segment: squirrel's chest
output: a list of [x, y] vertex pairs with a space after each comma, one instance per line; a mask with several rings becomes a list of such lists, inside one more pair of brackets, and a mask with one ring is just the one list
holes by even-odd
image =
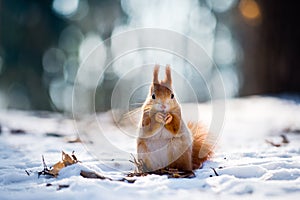
[[[191, 146], [192, 140], [190, 135], [188, 131], [183, 128], [179, 131], [179, 134], [175, 136], [166, 129], [162, 128], [154, 133], [156, 134], [152, 134], [148, 137], [143, 137], [140, 135], [137, 146], [138, 158], [143, 160], [146, 165], [149, 169], [154, 170], [162, 168], [167, 166], [174, 162], [182, 156], [184, 152], [188, 152], [187, 160], [189, 160], [191, 151]], [[189, 164], [189, 161], [185, 162]]]
[[185, 147], [186, 143], [190, 144], [192, 139], [187, 128], [183, 125], [176, 135], [175, 135], [163, 126], [162, 126], [155, 131], [150, 134], [149, 134], [143, 130], [142, 129], [139, 138], [143, 140], [147, 146], [149, 151], [160, 149], [164, 147], [169, 146], [179, 147], [184, 145]]
[[158, 130], [153, 131], [151, 135], [149, 135], [149, 139], [154, 140], [169, 140], [175, 136], [167, 129], [163, 126], [162, 126], [157, 129]]
[[180, 127], [178, 131], [177, 129], [177, 133], [175, 134], [172, 132], [164, 125], [157, 123], [152, 123], [154, 124], [149, 124], [149, 126], [141, 128], [140, 131], [139, 136], [143, 138], [147, 138], [155, 140], [160, 139], [170, 139], [174, 137], [174, 136], [177, 137], [182, 134], [181, 128]]

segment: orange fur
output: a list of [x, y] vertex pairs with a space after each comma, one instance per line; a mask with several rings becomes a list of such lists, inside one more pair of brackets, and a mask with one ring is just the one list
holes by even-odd
[[[137, 142], [137, 146], [141, 154], [142, 153], [147, 153], [148, 151], [148, 150], [145, 140], [141, 139], [138, 139]], [[149, 159], [145, 158], [147, 159], [143, 159], [143, 161], [146, 166], [150, 166], [150, 162]]]
[[202, 167], [203, 162], [204, 162], [210, 158], [213, 154], [213, 145], [208, 139], [208, 133], [204, 126], [200, 123], [190, 122], [187, 125], [191, 132], [193, 137], [192, 157], [193, 169], [197, 169]]
[[155, 116], [155, 115], [149, 111], [148, 112], [144, 112], [142, 120], [142, 127], [145, 133], [148, 133], [144, 135], [150, 135], [156, 131], [158, 128], [159, 130], [160, 125], [157, 121], [156, 122], [154, 118]]
[[180, 170], [191, 171], [192, 169], [196, 169], [202, 166], [203, 162], [210, 158], [212, 154], [212, 145], [207, 142], [207, 132], [200, 123], [190, 123], [186, 126], [183, 121], [181, 115], [181, 108], [173, 94], [172, 87], [171, 70], [169, 66], [166, 67], [165, 79], [159, 82], [158, 78], [159, 66], [156, 64], [153, 74], [153, 82], [150, 88], [148, 97], [143, 106], [143, 116], [141, 122], [142, 126], [140, 130], [139, 137], [137, 141], [137, 146], [138, 158], [143, 160], [148, 170], [156, 170], [159, 168], [167, 167], [176, 168]]
[[177, 134], [179, 130], [180, 126], [180, 116], [179, 116], [175, 114], [170, 114], [172, 117], [172, 121], [169, 123], [164, 125], [164, 127], [168, 130], [173, 134]]
[[193, 167], [191, 160], [191, 153], [189, 151], [189, 149], [187, 150], [175, 161], [171, 163], [168, 167], [171, 168], [177, 169], [185, 171], [192, 171]]
[[171, 73], [171, 69], [169, 65], [167, 65], [166, 68], [165, 79], [160, 82], [161, 84], [169, 88], [170, 88], [172, 84]]

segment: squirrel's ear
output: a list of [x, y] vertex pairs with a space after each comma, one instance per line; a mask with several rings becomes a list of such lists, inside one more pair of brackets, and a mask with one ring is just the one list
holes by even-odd
[[167, 65], [166, 68], [166, 74], [165, 78], [164, 83], [170, 86], [172, 85], [171, 70], [170, 65]]
[[159, 65], [157, 63], [154, 68], [153, 77], [153, 83], [159, 83], [158, 78], [159, 69]]

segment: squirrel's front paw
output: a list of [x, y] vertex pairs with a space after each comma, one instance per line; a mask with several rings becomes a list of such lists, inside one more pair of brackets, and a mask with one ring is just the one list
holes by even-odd
[[165, 123], [165, 119], [163, 118], [165, 118], [163, 113], [159, 112], [155, 114], [155, 120], [160, 123], [164, 124]]
[[164, 121], [165, 119], [165, 124], [168, 124], [172, 121], [173, 117], [170, 113], [168, 113], [165, 118]]

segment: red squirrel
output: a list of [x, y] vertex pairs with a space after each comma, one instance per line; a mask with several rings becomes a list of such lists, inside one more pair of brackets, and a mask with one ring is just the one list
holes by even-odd
[[167, 65], [165, 73], [165, 80], [158, 81], [159, 65], [154, 66], [153, 81], [150, 87], [148, 96], [142, 107], [143, 115], [142, 113], [141, 125], [138, 138], [137, 139], [137, 147], [138, 159], [142, 161], [145, 169], [149, 171], [153, 171], [164, 168], [173, 168], [185, 171], [191, 171], [200, 168], [204, 162], [212, 156], [213, 152], [213, 146], [206, 141], [207, 133], [204, 127], [199, 123], [194, 123], [190, 122], [186, 125], [181, 116], [181, 108], [173, 92], [172, 86], [171, 69], [169, 65]]

